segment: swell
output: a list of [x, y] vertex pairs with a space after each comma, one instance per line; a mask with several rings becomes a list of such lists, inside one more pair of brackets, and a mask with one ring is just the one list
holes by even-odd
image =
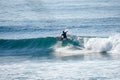
[[[73, 45], [74, 46], [78, 46], [81, 44], [79, 43], [80, 41], [76, 39], [78, 37], [74, 38], [76, 37], [70, 37], [68, 40], [64, 41], [60, 41], [56, 39], [58, 38], [54, 37], [46, 37], [44, 38], [37, 38], [21, 39], [0, 39], [0, 56], [10, 55], [11, 56], [16, 55], [14, 56], [18, 55], [16, 56], [27, 55], [32, 55], [33, 57], [33, 55], [37, 56], [35, 55], [40, 56], [51, 56], [54, 51], [53, 45], [54, 46], [55, 44], [56, 46], [58, 42], [61, 42], [61, 47], [65, 47], [70, 45], [69, 44]], [[57, 48], [59, 48], [58, 46]]]
[[48, 48], [53, 45], [57, 42], [56, 38], [52, 37], [48, 37], [46, 38], [38, 38], [24, 39], [1, 39], [0, 42], [0, 49], [17, 49], [30, 48]]
[[61, 41], [57, 39], [60, 37], [50, 37], [40, 38], [36, 38], [22, 39], [0, 39], [0, 49], [26, 49], [37, 48], [41, 49], [39, 48], [50, 48], [50, 47], [55, 45], [58, 41], [62, 42], [62, 46], [67, 46], [69, 44], [73, 44], [71, 45], [77, 46], [81, 45], [83, 42], [82, 41], [84, 40], [80, 39], [78, 38], [80, 37], [74, 36], [69, 36], [69, 39], [67, 40]]
[[52, 55], [53, 49], [50, 47], [53, 46], [55, 44], [56, 44], [57, 41], [56, 38], [52, 37], [48, 37], [44, 38], [37, 38], [23, 39], [1, 39], [0, 42], [0, 56], [26, 56], [24, 55], [38, 56], [42, 57], [43, 56], [47, 56], [47, 57]]

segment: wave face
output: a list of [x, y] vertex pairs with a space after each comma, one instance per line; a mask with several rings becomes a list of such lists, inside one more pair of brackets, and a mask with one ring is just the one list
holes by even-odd
[[37, 55], [42, 56], [47, 56], [51, 55], [52, 49], [49, 48], [57, 42], [55, 38], [49, 37], [46, 38], [37, 38], [23, 39], [1, 39], [0, 42], [0, 48], [1, 54], [0, 54], [1, 56], [8, 55], [10, 56], [13, 55], [17, 56], [22, 55], [35, 55], [39, 56]]
[[48, 38], [38, 38], [24, 39], [20, 39], [16, 40], [16, 39], [11, 40], [13, 39], [8, 40], [2, 39], [4, 40], [0, 40], [0, 49], [19, 49], [28, 48], [26, 49], [30, 48], [28, 49], [33, 48], [46, 48], [50, 47], [50, 46], [55, 44], [56, 43], [56, 39], [51, 37], [46, 37]]
[[2, 56], [3, 55], [32, 55], [47, 56], [51, 55], [53, 56], [54, 54], [57, 55], [60, 53], [62, 54], [62, 53], [67, 55], [68, 56], [72, 54], [73, 55], [77, 54], [77, 55], [81, 53], [84, 54], [87, 52], [88, 53], [98, 52], [115, 53], [119, 53], [120, 51], [120, 38], [119, 40], [120, 35], [114, 35], [116, 36], [104, 37], [105, 38], [99, 37], [82, 36], [71, 36], [67, 37], [70, 39], [63, 41], [58, 41], [57, 38], [53, 37], [38, 38], [22, 39], [1, 39], [0, 42], [0, 53], [1, 51], [0, 55]]

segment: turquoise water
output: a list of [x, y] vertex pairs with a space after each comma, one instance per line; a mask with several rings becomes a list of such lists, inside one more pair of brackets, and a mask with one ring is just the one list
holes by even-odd
[[[120, 78], [120, 38], [120, 0], [91, 0], [93, 1], [87, 0], [58, 0], [54, 1], [46, 0], [1, 0], [0, 3], [0, 72], [0, 80], [58, 80], [119, 80]], [[58, 41], [57, 39], [61, 34], [63, 30], [68, 30], [68, 40], [62, 41]]]

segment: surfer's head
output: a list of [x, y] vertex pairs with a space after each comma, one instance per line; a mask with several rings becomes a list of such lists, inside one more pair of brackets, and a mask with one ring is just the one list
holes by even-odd
[[64, 32], [68, 32], [68, 30], [66, 28], [63, 32], [64, 34]]

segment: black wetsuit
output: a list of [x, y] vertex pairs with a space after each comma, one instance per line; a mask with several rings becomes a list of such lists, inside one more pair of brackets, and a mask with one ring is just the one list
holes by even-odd
[[62, 39], [67, 39], [67, 35], [65, 34], [68, 33], [63, 31], [62, 35]]

